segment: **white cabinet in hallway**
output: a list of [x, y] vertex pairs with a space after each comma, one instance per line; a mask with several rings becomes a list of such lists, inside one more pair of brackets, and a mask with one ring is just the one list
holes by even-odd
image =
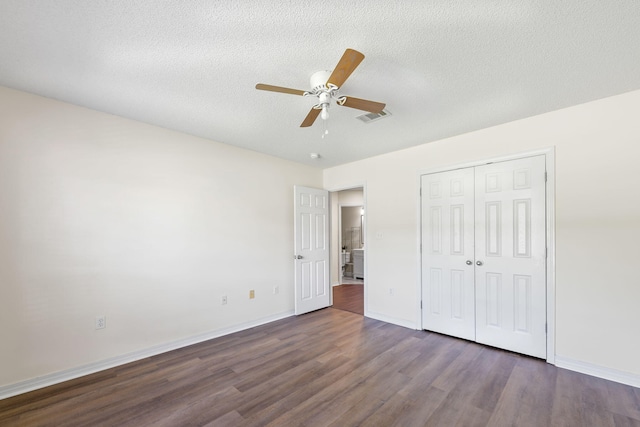
[[353, 274], [354, 278], [359, 278], [364, 279], [364, 249], [355, 249], [352, 251], [353, 265]]

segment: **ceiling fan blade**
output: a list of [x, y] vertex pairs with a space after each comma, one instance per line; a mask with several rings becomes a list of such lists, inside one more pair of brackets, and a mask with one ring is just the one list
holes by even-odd
[[315, 121], [319, 115], [321, 111], [320, 109], [312, 108], [300, 126], [301, 127], [308, 127], [312, 125]]
[[337, 100], [338, 105], [344, 106], [361, 110], [367, 111], [373, 113], [379, 113], [385, 108], [386, 104], [347, 96], [343, 96], [338, 99]]
[[346, 49], [346, 50], [339, 62], [327, 81], [326, 85], [332, 84], [338, 87], [341, 87], [347, 79], [362, 61], [365, 56], [361, 53], [352, 49]]
[[303, 96], [305, 92], [305, 91], [294, 89], [276, 86], [259, 83], [257, 84], [256, 85], [256, 89], [270, 91], [290, 94]]

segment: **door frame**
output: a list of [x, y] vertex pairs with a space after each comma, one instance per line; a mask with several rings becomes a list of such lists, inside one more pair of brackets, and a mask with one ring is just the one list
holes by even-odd
[[547, 177], [545, 197], [546, 207], [545, 211], [547, 256], [546, 263], [546, 317], [547, 321], [546, 344], [546, 362], [555, 365], [555, 313], [556, 275], [555, 224], [555, 147], [546, 148], [518, 153], [458, 164], [422, 169], [417, 171], [417, 225], [418, 229], [417, 236], [417, 277], [416, 292], [419, 297], [416, 306], [416, 314], [421, 330], [425, 328], [422, 322], [422, 265], [421, 232], [422, 228], [421, 207], [421, 179], [422, 175], [480, 166], [493, 163], [544, 155]]
[[[365, 215], [361, 232], [364, 236], [365, 248], [370, 242], [366, 233], [367, 229], [367, 217], [369, 213], [367, 206], [367, 187], [366, 180], [349, 185], [337, 187], [324, 187], [329, 193], [330, 206], [333, 206], [332, 198], [334, 193], [347, 190], [362, 189], [363, 197], [362, 205], [365, 211]], [[364, 250], [364, 274], [365, 278], [363, 287], [364, 311], [364, 316], [369, 317], [368, 312], [368, 290], [369, 286], [366, 285], [369, 277], [368, 264], [368, 251]], [[335, 255], [336, 255], [337, 263], [336, 269], [340, 269], [340, 258], [341, 248], [337, 245], [338, 253], [334, 255], [331, 248], [333, 248], [333, 244], [331, 241], [330, 246], [330, 259], [333, 259]], [[331, 226], [333, 215], [332, 209], [330, 209], [330, 241], [333, 234]], [[338, 220], [340, 220], [340, 204], [336, 203], [338, 210]], [[337, 232], [341, 233], [340, 228]], [[341, 227], [340, 223], [337, 227]]]

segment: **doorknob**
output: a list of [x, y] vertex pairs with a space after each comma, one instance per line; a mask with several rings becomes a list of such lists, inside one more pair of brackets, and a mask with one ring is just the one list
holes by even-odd
[[294, 259], [303, 259], [303, 256], [299, 255], [294, 255]]
[[467, 260], [466, 263], [467, 265], [471, 265], [474, 263], [470, 260]]
[[482, 261], [478, 261], [477, 260], [476, 265], [481, 266], [483, 265], [483, 262]]

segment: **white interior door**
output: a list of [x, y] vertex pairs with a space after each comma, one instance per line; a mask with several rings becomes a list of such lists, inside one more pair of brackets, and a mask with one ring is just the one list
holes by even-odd
[[544, 155], [476, 167], [476, 210], [475, 244], [476, 248], [476, 341], [540, 358], [546, 357], [546, 277], [545, 160]]
[[546, 357], [546, 225], [545, 155], [537, 156], [422, 176], [421, 184], [423, 328], [542, 358]]
[[295, 314], [301, 314], [329, 306], [331, 302], [331, 289], [329, 283], [329, 214], [328, 191], [300, 186], [294, 186], [294, 209], [295, 293]]
[[474, 169], [461, 169], [452, 171], [422, 176], [422, 260], [424, 305], [422, 311], [423, 327], [430, 330], [470, 340], [475, 340], [474, 250]]

